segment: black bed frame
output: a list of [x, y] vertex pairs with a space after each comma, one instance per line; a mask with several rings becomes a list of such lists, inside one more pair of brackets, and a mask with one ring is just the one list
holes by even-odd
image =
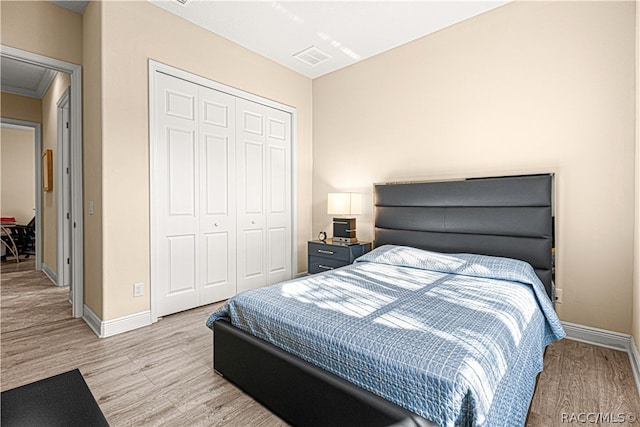
[[[447, 253], [465, 252], [520, 259], [530, 263], [545, 286], [548, 296], [553, 300], [551, 248], [553, 244], [552, 189], [552, 174], [473, 179], [457, 181], [387, 184], [375, 185], [375, 247], [387, 244], [403, 245]], [[292, 426], [431, 426], [435, 424], [298, 358], [219, 319], [214, 325], [214, 369]]]

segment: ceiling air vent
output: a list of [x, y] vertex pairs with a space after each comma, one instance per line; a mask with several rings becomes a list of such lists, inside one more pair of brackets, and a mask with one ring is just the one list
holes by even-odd
[[294, 57], [310, 66], [315, 66], [331, 58], [331, 56], [314, 46], [312, 46], [298, 53], [293, 55]]
[[192, 0], [174, 0], [178, 3], [184, 6], [185, 6]]

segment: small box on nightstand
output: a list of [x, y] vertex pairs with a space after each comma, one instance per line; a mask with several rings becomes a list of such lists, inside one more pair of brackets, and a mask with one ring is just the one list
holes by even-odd
[[349, 243], [353, 243], [357, 242], [356, 233], [356, 218], [333, 218], [333, 241], [336, 242]]

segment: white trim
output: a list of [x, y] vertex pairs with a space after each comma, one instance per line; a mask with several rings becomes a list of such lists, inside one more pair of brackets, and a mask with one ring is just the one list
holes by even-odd
[[632, 335], [631, 338], [629, 355], [630, 361], [635, 381], [637, 389], [638, 389], [640, 393], [640, 355], [638, 352], [638, 348]]
[[71, 130], [71, 189], [72, 199], [71, 204], [72, 216], [74, 227], [72, 246], [73, 268], [72, 277], [73, 283], [74, 317], [81, 317], [83, 313], [84, 289], [84, 247], [83, 202], [84, 198], [83, 187], [83, 154], [82, 150], [83, 142], [82, 131], [82, 71], [80, 67], [71, 75], [71, 97], [70, 108]]
[[83, 304], [83, 315], [82, 317], [85, 322], [90, 328], [98, 337], [102, 337], [102, 322], [100, 318], [87, 306]]
[[13, 94], [38, 99], [42, 99], [51, 84], [57, 73], [51, 69], [47, 69], [43, 75], [38, 85], [38, 87], [34, 90], [26, 88], [3, 84], [2, 87], [2, 91]]
[[[293, 113], [296, 111], [295, 107], [289, 106], [280, 102], [250, 93], [198, 75], [167, 64], [162, 63], [153, 59], [149, 59], [149, 77], [153, 76], [156, 71], [171, 76], [193, 83], [223, 92], [233, 96], [237, 97], [281, 110], [288, 113]], [[152, 93], [150, 90], [150, 97]]]
[[[154, 150], [152, 142], [156, 139], [154, 122], [155, 112], [155, 95], [156, 73], [161, 73], [226, 93], [230, 95], [274, 108], [291, 114], [291, 243], [291, 273], [294, 277], [297, 273], [297, 259], [298, 255], [297, 244], [297, 229], [296, 225], [297, 215], [297, 200], [296, 196], [297, 186], [296, 172], [297, 168], [297, 112], [296, 108], [261, 96], [256, 95], [192, 73], [160, 62], [149, 58], [148, 65], [149, 141], [150, 174], [149, 178], [150, 210], [150, 226], [152, 231], [156, 225], [156, 219], [152, 209], [154, 196], [153, 192], [154, 172], [153, 162], [154, 156]], [[156, 275], [150, 262], [150, 293], [151, 319], [154, 323], [160, 318], [156, 315], [158, 306], [156, 296], [157, 292], [154, 292], [153, 280]], [[153, 233], [149, 240], [149, 256], [154, 259]]]
[[[2, 117], [0, 123], [0, 127], [8, 129], [20, 130], [25, 131], [35, 131], [35, 125], [41, 125], [38, 123], [11, 119]], [[25, 124], [12, 123], [14, 122], [20, 122]]]
[[34, 158], [35, 166], [35, 254], [35, 270], [42, 270], [42, 205], [42, 160], [41, 156], [42, 148], [42, 136], [40, 123], [0, 117], [0, 125], [7, 128], [26, 129], [34, 130], [35, 146], [34, 144], [35, 154]]
[[64, 61], [23, 50], [4, 45], [0, 45], [0, 52], [2, 56], [24, 62], [67, 73], [72, 72], [81, 65], [74, 64]]
[[150, 325], [151, 323], [151, 313], [149, 310], [142, 312], [106, 321], [101, 320], [88, 306], [84, 305], [83, 308], [84, 311], [83, 318], [87, 324], [99, 338], [104, 338], [112, 336]]
[[293, 108], [290, 112], [291, 116], [291, 244], [292, 254], [291, 252], [292, 262], [291, 271], [293, 275], [297, 275], [298, 244], [297, 243], [298, 230], [297, 223], [297, 201], [296, 197], [297, 193], [297, 130], [297, 109]]
[[50, 268], [50, 267], [43, 262], [41, 265], [41, 269], [44, 274], [52, 281], [54, 285], [58, 286], [57, 275]]
[[0, 44], [0, 56], [22, 61], [70, 74], [71, 97], [70, 106], [71, 130], [71, 153], [72, 209], [72, 217], [74, 224], [73, 234], [72, 253], [73, 258], [72, 287], [73, 298], [72, 313], [74, 317], [83, 317], [84, 272], [83, 212], [82, 125], [82, 66]]
[[567, 335], [566, 337], [569, 339], [612, 349], [629, 352], [630, 348], [630, 335], [615, 332], [588, 326], [566, 322], [561, 322]]
[[158, 226], [157, 221], [157, 216], [153, 214], [153, 206], [154, 200], [153, 189], [153, 185], [155, 178], [155, 151], [153, 141], [157, 140], [155, 128], [155, 119], [156, 111], [154, 90], [156, 86], [156, 67], [151, 59], [149, 59], [148, 68], [148, 95], [149, 155], [149, 229], [149, 276], [149, 293], [151, 316], [151, 322], [157, 322], [160, 317], [156, 314], [158, 311], [157, 293], [154, 288], [154, 279], [156, 275], [154, 273], [154, 262], [152, 261], [156, 255], [156, 249], [154, 246], [153, 230], [156, 230]]
[[70, 89], [68, 86], [61, 95], [56, 103], [56, 107], [58, 108], [62, 108], [70, 106], [69, 105], [69, 101]]
[[151, 325], [151, 310], [146, 310], [146, 311], [130, 315], [115, 319], [102, 322], [103, 328], [103, 337], [107, 337], [126, 332], [146, 326]]
[[66, 191], [63, 187], [63, 166], [64, 162], [63, 157], [64, 152], [63, 147], [64, 124], [62, 114], [60, 110], [63, 108], [70, 108], [69, 89], [68, 86], [56, 102], [56, 150], [57, 150], [55, 171], [56, 171], [55, 185], [57, 189], [56, 192], [56, 259], [57, 271], [59, 274], [59, 284], [74, 283], [66, 280], [65, 281], [64, 254], [64, 216], [64, 191]]
[[7, 84], [2, 84], [2, 92], [31, 98], [38, 99], [43, 99], [39, 95], [37, 90], [33, 90], [24, 88], [17, 87]]
[[50, 86], [55, 78], [57, 74], [54, 70], [48, 69], [45, 76], [41, 80], [37, 89], [37, 95], [42, 99], [48, 90]]

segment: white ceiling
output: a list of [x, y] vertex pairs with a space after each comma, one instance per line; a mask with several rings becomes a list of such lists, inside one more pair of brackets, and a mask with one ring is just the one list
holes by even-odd
[[[511, 0], [489, 1], [482, 0], [462, 1], [453, 0], [443, 1], [230, 1], [188, 0], [185, 6], [175, 0], [148, 0], [156, 5], [310, 78], [315, 78], [352, 64], [505, 4]], [[314, 67], [295, 59], [293, 55], [313, 46], [332, 57]]]
[[49, 87], [57, 72], [39, 66], [8, 58], [2, 57], [0, 60], [0, 87], [2, 91], [41, 99], [44, 95]]
[[[315, 78], [355, 63], [503, 5], [512, 0], [444, 0], [380, 1], [364, 0], [352, 1], [322, 0], [256, 1], [236, 0], [232, 1], [210, 0], [147, 0], [152, 3], [199, 26], [218, 34], [236, 43], [310, 78]], [[330, 58], [314, 66], [296, 59], [294, 55], [313, 46]], [[58, 5], [82, 13], [88, 1], [71, 1], [49, 0]]]

